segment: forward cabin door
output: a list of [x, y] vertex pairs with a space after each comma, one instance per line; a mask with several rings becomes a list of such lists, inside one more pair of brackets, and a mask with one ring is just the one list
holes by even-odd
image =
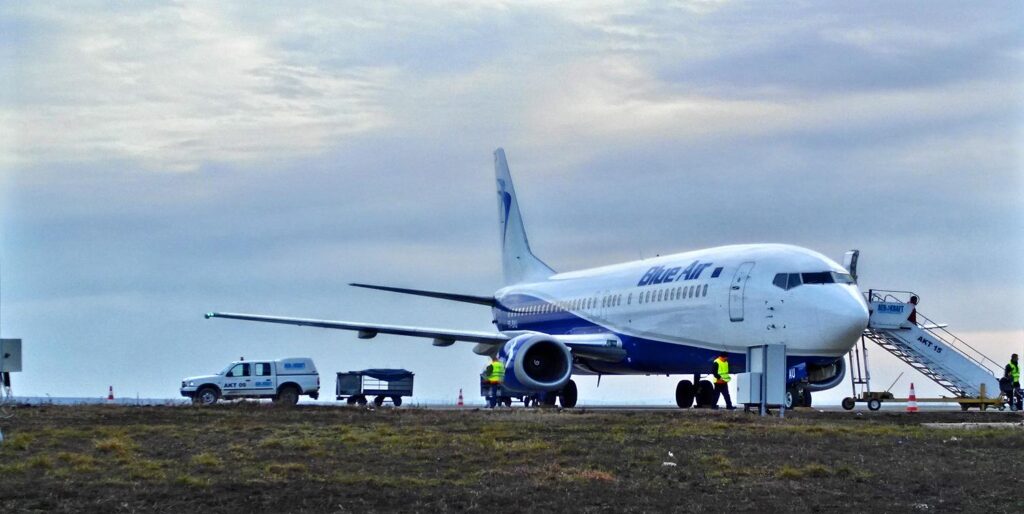
[[729, 306], [730, 320], [733, 322], [739, 322], [744, 320], [744, 308], [745, 288], [751, 270], [755, 263], [753, 262], [744, 262], [737, 270], [731, 282], [729, 294]]

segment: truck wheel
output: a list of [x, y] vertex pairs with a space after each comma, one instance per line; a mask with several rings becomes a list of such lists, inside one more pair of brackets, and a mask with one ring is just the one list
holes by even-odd
[[402, 402], [402, 400], [401, 396], [392, 396], [392, 400], [395, 407], [401, 406]]
[[854, 398], [848, 397], [847, 397], [842, 400], [841, 405], [843, 409], [848, 410], [852, 410], [855, 406], [855, 402]]
[[359, 395], [356, 400], [356, 403], [361, 406], [365, 406], [367, 404], [367, 400], [365, 396], [363, 395]]
[[196, 395], [192, 400], [194, 404], [202, 405], [204, 406], [213, 405], [218, 402], [219, 396], [218, 392], [215, 387], [207, 386], [200, 388]]
[[569, 380], [559, 396], [560, 403], [563, 408], [573, 408], [576, 406], [578, 398], [578, 390], [577, 386], [573, 380]]
[[501, 402], [501, 403], [507, 407], [511, 407], [512, 403], [512, 398], [510, 397], [502, 397]]
[[348, 405], [354, 405], [356, 402], [357, 398], [355, 396], [351, 396], [346, 399], [347, 406]]
[[805, 407], [812, 407], [812, 392], [808, 389], [804, 389], [802, 395], [802, 405]]
[[299, 392], [295, 387], [289, 386], [285, 386], [279, 390], [277, 397], [275, 399], [278, 404], [285, 406], [293, 406], [298, 402]]
[[380, 407], [382, 406], [385, 399], [384, 395], [379, 395], [374, 398], [374, 402], [375, 406]]
[[869, 410], [874, 411], [876, 411], [880, 409], [881, 405], [881, 401], [877, 399], [872, 399], [868, 401], [868, 406]]

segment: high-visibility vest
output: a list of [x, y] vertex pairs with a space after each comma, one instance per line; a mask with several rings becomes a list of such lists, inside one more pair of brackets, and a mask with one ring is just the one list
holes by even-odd
[[491, 363], [491, 372], [488, 378], [488, 382], [497, 384], [501, 382], [503, 378], [504, 374], [504, 366], [502, 362], [498, 360], [496, 360]]
[[728, 383], [731, 379], [729, 372], [729, 366], [727, 361], [719, 357], [714, 360], [718, 367], [717, 372], [719, 376], [719, 383]]
[[1020, 370], [1019, 365], [1012, 362], [1008, 363], [1009, 368], [1010, 366], [1012, 379], [1014, 383], [1020, 383]]

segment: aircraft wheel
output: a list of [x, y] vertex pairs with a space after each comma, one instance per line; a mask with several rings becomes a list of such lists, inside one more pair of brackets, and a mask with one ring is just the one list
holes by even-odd
[[855, 406], [855, 402], [854, 398], [847, 397], [842, 400], [841, 405], [843, 409], [848, 410], [852, 410]]
[[868, 405], [869, 410], [874, 411], [878, 411], [881, 407], [881, 401], [877, 399], [873, 399], [869, 400], [867, 405]]
[[705, 408], [713, 406], [714, 400], [714, 386], [709, 380], [701, 380], [698, 384], [696, 397], [697, 407], [703, 407]]
[[573, 408], [576, 406], [578, 398], [578, 390], [577, 386], [573, 380], [569, 380], [565, 387], [561, 392], [559, 398], [560, 403], [563, 408]]
[[787, 410], [792, 409], [797, 405], [797, 398], [799, 398], [798, 392], [793, 388], [787, 388], [785, 393], [784, 400], [784, 406]]
[[681, 380], [677, 385], [675, 396], [678, 407], [684, 409], [690, 409], [693, 405], [695, 394], [695, 389], [691, 381], [687, 380]]

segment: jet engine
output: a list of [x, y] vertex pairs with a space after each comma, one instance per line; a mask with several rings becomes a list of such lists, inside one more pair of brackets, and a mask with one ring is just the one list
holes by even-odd
[[555, 391], [563, 389], [570, 380], [572, 369], [572, 356], [568, 347], [560, 341], [544, 334], [524, 334], [511, 339], [504, 344], [499, 357], [505, 360], [505, 372], [503, 384], [507, 389], [524, 392]]
[[846, 372], [846, 361], [842, 357], [830, 364], [822, 365], [808, 366], [808, 374], [807, 378], [808, 382], [805, 389], [814, 392], [827, 390], [835, 387], [840, 384], [844, 380]]

